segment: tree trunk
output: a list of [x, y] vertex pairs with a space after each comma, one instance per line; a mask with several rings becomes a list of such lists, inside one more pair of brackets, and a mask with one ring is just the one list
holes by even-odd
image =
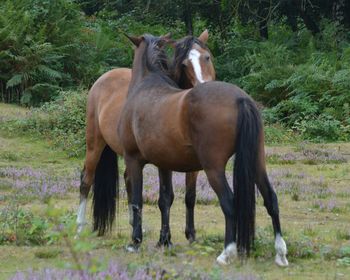
[[293, 32], [296, 32], [298, 30], [297, 23], [297, 12], [291, 0], [287, 1], [285, 1], [283, 6], [281, 8], [284, 10], [281, 12], [287, 16], [287, 22], [288, 24], [291, 28]]
[[146, 13], [150, 10], [149, 9], [151, 3], [151, 0], [148, 0], [146, 6], [145, 11]]
[[332, 11], [332, 15], [333, 19], [348, 27], [350, 26], [350, 5], [349, 1], [343, 0], [335, 0], [333, 4]]
[[183, 0], [184, 14], [184, 20], [186, 28], [187, 34], [189, 35], [193, 35], [193, 23], [192, 16], [191, 5], [190, 0]]
[[263, 0], [261, 1], [262, 0], [259, 1], [258, 12], [258, 16], [259, 32], [261, 37], [265, 39], [268, 39], [268, 23], [270, 15], [270, 4], [269, 4]]
[[268, 24], [267, 20], [263, 19], [265, 20], [260, 21], [259, 26], [259, 28], [260, 36], [265, 39], [268, 39], [268, 29], [267, 22]]
[[300, 11], [300, 15], [304, 22], [306, 27], [310, 30], [313, 35], [317, 34], [321, 31], [320, 30], [318, 26], [314, 20], [305, 12], [301, 10]]
[[311, 11], [309, 14], [301, 5], [301, 2], [298, 0], [293, 0], [294, 3], [297, 9], [299, 14], [308, 30], [310, 30], [312, 33], [314, 35], [320, 32], [320, 30], [317, 24], [310, 15]]

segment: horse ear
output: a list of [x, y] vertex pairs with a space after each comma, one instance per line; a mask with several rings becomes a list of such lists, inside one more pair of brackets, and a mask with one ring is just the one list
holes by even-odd
[[172, 34], [170, 31], [169, 33], [168, 33], [165, 35], [160, 38], [166, 41], [171, 40]]
[[176, 41], [171, 38], [173, 34], [169, 33], [165, 35], [160, 37], [161, 41], [160, 39], [160, 45], [164, 46], [165, 44], [169, 45], [173, 47], [175, 47]]
[[139, 46], [143, 39], [143, 37], [130, 36], [126, 34], [123, 34], [137, 47]]
[[207, 29], [205, 29], [198, 38], [202, 43], [206, 44], [208, 40], [209, 34]]

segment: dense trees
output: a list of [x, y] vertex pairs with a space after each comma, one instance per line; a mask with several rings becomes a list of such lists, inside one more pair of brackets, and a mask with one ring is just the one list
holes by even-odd
[[117, 0], [113, 1], [103, 0], [77, 0], [86, 14], [89, 15], [95, 14], [105, 9], [122, 14], [131, 11], [139, 11], [139, 17], [143, 17], [145, 11], [149, 17], [156, 18], [165, 23], [171, 20], [181, 19], [184, 23], [187, 33], [192, 33], [193, 25], [193, 20], [198, 16], [219, 29], [225, 39], [225, 30], [232, 22], [233, 18], [239, 19], [244, 23], [251, 21], [255, 22], [258, 27], [262, 37], [268, 38], [268, 21], [283, 17], [287, 18], [286, 23], [291, 27], [293, 31], [297, 31], [298, 19], [302, 20], [305, 25], [312, 33], [316, 34], [320, 32], [320, 19], [325, 18], [336, 21], [350, 28], [350, 5], [349, 1], [343, 0], [331, 0], [327, 1], [321, 0], [251, 0], [244, 1], [238, 0], [167, 0], [161, 1], [149, 0], [145, 1], [139, 0]]
[[112, 67], [131, 66], [132, 50], [122, 32], [137, 34], [148, 32], [159, 34], [172, 31], [175, 37], [200, 33], [206, 26], [210, 31], [210, 48], [216, 58], [215, 63], [219, 79], [236, 83], [269, 108], [264, 111], [266, 122], [281, 122], [285, 125], [305, 133], [309, 133], [311, 137], [327, 135], [323, 138], [348, 139], [350, 134], [350, 2], [345, 0], [246, 0], [162, 0], [1, 0], [0, 5], [0, 97], [2, 101], [34, 106], [56, 99], [62, 90], [72, 92], [78, 88], [88, 88], [98, 76]]

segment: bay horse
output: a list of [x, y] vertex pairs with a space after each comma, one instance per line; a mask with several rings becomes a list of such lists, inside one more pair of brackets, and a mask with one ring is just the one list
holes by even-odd
[[[95, 83], [89, 91], [87, 106], [86, 151], [86, 157], [81, 177], [80, 196], [80, 204], [77, 216], [78, 235], [86, 223], [85, 216], [88, 193], [93, 184], [93, 209], [94, 223], [93, 228], [101, 235], [111, 228], [115, 217], [116, 198], [118, 194], [116, 187], [118, 176], [116, 168], [117, 160], [116, 155], [122, 155], [123, 151], [117, 131], [117, 126], [126, 98], [131, 77], [131, 69], [125, 68], [118, 68], [103, 74]], [[211, 54], [206, 45], [209, 35], [208, 30], [204, 30], [198, 38], [188, 36], [175, 42], [174, 60], [171, 69], [172, 77], [181, 88], [191, 88], [196, 84], [215, 79], [215, 71], [212, 60]], [[185, 234], [187, 239], [191, 242], [195, 240], [194, 216], [194, 209], [196, 194], [196, 181], [198, 172], [188, 172], [186, 176], [186, 193], [185, 197], [186, 211], [186, 227]], [[130, 204], [131, 198], [131, 187], [126, 171], [124, 175], [126, 184], [129, 206], [129, 213], [132, 213]], [[129, 221], [132, 226], [132, 214], [129, 214]]]
[[[218, 263], [227, 265], [234, 256], [247, 257], [253, 245], [255, 233], [255, 183], [262, 195], [267, 212], [271, 216], [275, 236], [276, 264], [280, 266], [288, 266], [286, 243], [282, 237], [277, 196], [268, 179], [265, 165], [264, 134], [261, 116], [252, 98], [237, 86], [223, 82], [207, 82], [198, 84], [192, 89], [183, 90], [178, 87], [169, 74], [167, 64], [167, 57], [162, 46], [170, 41], [167, 36], [157, 37], [147, 34], [140, 37], [129, 37], [135, 46], [131, 80], [126, 101], [121, 114], [118, 126], [118, 133], [123, 149], [124, 160], [129, 173], [132, 190], [133, 229], [132, 234], [132, 242], [129, 246], [130, 251], [137, 250], [142, 241], [142, 180], [142, 171], [145, 164], [152, 163], [158, 167], [161, 181], [159, 206], [161, 210], [161, 240], [165, 243], [170, 243], [169, 213], [173, 198], [170, 171], [189, 172], [204, 170], [211, 186], [217, 195], [225, 218], [225, 239], [223, 252], [216, 258]], [[230, 188], [225, 175], [225, 167], [229, 159], [235, 153], [233, 176], [234, 193]]]

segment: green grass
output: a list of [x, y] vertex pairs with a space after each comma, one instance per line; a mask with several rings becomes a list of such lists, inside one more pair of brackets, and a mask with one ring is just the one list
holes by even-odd
[[[294, 164], [281, 164], [274, 162], [268, 163], [268, 169], [289, 170], [288, 178], [293, 179], [293, 174], [306, 173], [315, 178], [323, 176], [324, 182], [319, 185], [326, 184], [332, 190], [333, 194], [319, 199], [323, 201], [334, 197], [341, 211], [320, 210], [313, 207], [316, 198], [299, 196], [297, 200], [290, 194], [278, 194], [282, 227], [289, 250], [290, 267], [282, 269], [274, 264], [274, 246], [271, 221], [259, 196], [257, 204], [257, 231], [256, 248], [251, 258], [244, 264], [237, 260], [231, 265], [224, 267], [219, 266], [214, 262], [223, 247], [224, 219], [220, 208], [217, 204], [203, 205], [195, 205], [195, 220], [197, 232], [197, 242], [189, 245], [184, 235], [185, 217], [185, 206], [182, 198], [176, 198], [171, 210], [171, 221], [172, 239], [175, 246], [171, 251], [157, 249], [155, 245], [158, 240], [160, 225], [160, 212], [157, 205], [144, 205], [144, 241], [139, 254], [125, 253], [125, 246], [130, 240], [130, 227], [128, 223], [128, 213], [125, 199], [121, 200], [118, 221], [112, 234], [105, 237], [96, 237], [87, 231], [78, 242], [73, 239], [75, 218], [73, 214], [77, 209], [79, 195], [77, 191], [64, 198], [53, 198], [49, 201], [31, 200], [11, 200], [12, 190], [0, 176], [0, 211], [16, 202], [18, 207], [48, 221], [53, 225], [59, 220], [64, 220], [67, 224], [68, 239], [72, 247], [78, 254], [78, 258], [85, 259], [87, 250], [93, 259], [106, 264], [112, 258], [132, 269], [149, 263], [157, 264], [170, 272], [178, 267], [190, 270], [194, 267], [199, 271], [206, 271], [212, 275], [216, 274], [231, 275], [236, 272], [253, 273], [264, 279], [346, 279], [350, 273], [349, 257], [350, 251], [350, 202], [348, 189], [350, 180], [350, 163], [324, 164], [311, 165], [297, 160]], [[61, 176], [82, 167], [83, 159], [71, 159], [62, 151], [53, 149], [49, 142], [33, 137], [6, 133], [0, 129], [0, 167], [27, 167], [44, 170]], [[0, 279], [7, 279], [17, 271], [50, 267], [64, 268], [74, 263], [65, 235], [50, 233], [49, 239], [54, 241], [41, 245], [18, 245], [14, 242], [0, 245]], [[267, 146], [267, 151], [271, 153], [292, 153], [298, 148], [298, 144], [294, 145]], [[334, 143], [321, 146], [330, 149], [336, 149], [349, 158], [350, 143]], [[25, 115], [25, 110], [16, 107], [0, 104], [1, 114], [16, 116], [17, 110]], [[309, 144], [311, 148], [319, 148], [321, 145]], [[91, 220], [90, 206], [88, 216]]]

